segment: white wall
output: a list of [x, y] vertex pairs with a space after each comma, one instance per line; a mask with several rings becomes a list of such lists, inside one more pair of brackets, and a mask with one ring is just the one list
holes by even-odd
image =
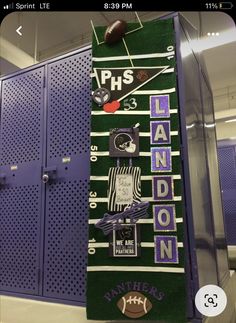
[[[229, 123], [221, 122], [217, 122], [216, 125], [217, 140], [228, 139], [228, 138], [233, 139], [233, 138], [236, 139], [236, 122]], [[236, 119], [236, 116], [235, 117]]]
[[[224, 121], [236, 118], [236, 84], [233, 84], [223, 88], [213, 89], [214, 100], [214, 104], [216, 123], [217, 140], [232, 138], [236, 138], [236, 122], [227, 123]], [[236, 75], [235, 78], [236, 80]]]

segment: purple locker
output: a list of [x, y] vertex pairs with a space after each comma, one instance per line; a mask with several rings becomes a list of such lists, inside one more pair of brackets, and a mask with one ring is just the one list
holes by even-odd
[[0, 168], [0, 290], [34, 295], [38, 295], [40, 283], [40, 234], [42, 202], [41, 169], [43, 157], [43, 133], [44, 99], [44, 68], [42, 67], [21, 74], [17, 76], [2, 81], [1, 133], [0, 146], [0, 159], [1, 163]]
[[45, 184], [46, 188], [46, 196], [44, 270], [44, 277], [43, 296], [58, 298], [85, 303], [85, 292], [87, 256], [87, 238], [88, 198], [90, 142], [90, 129], [89, 125], [91, 92], [91, 51], [86, 51], [49, 64], [47, 75], [48, 82], [47, 87], [48, 91], [47, 100], [48, 111], [47, 126], [47, 158], [44, 173], [49, 175], [49, 182]]
[[88, 209], [90, 137], [90, 123], [91, 77], [91, 48], [85, 48], [16, 73], [2, 79], [1, 89], [2, 93], [0, 155], [1, 153], [0, 182], [0, 290], [3, 294], [28, 297], [45, 300], [84, 305], [85, 301], [86, 268], [87, 256], [87, 217]]
[[228, 146], [218, 147], [218, 154], [220, 169], [220, 173], [222, 193], [224, 211], [225, 217], [226, 231], [227, 243], [230, 245], [236, 245], [236, 145], [229, 145]]

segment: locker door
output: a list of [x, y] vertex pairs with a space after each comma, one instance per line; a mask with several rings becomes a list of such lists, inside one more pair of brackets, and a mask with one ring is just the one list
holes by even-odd
[[41, 171], [43, 144], [43, 130], [44, 74], [44, 68], [42, 67], [18, 75], [2, 82], [2, 96], [0, 142], [0, 290], [5, 291], [37, 295], [39, 291], [40, 245], [41, 201], [42, 194]]
[[85, 282], [86, 272], [87, 238], [88, 200], [90, 136], [90, 127], [89, 123], [90, 115], [91, 81], [90, 75], [91, 71], [91, 51], [85, 51], [48, 65], [48, 84], [47, 161], [44, 173], [49, 176], [49, 181], [45, 184], [46, 188], [45, 247], [44, 278], [44, 296], [85, 303]]
[[235, 236], [236, 228], [236, 147], [232, 145], [233, 146], [226, 146], [218, 149], [218, 154], [220, 170], [220, 175], [222, 191], [223, 204], [225, 216], [226, 227], [226, 231], [227, 243], [230, 245], [236, 245], [236, 234]]

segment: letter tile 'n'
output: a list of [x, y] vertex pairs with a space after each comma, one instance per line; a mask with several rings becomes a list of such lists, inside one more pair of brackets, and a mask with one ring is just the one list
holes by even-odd
[[151, 171], [154, 172], [171, 172], [172, 170], [171, 148], [172, 147], [152, 147], [151, 150]]
[[178, 248], [177, 237], [173, 236], [154, 236], [155, 256], [155, 263], [177, 263], [179, 262], [178, 257]]

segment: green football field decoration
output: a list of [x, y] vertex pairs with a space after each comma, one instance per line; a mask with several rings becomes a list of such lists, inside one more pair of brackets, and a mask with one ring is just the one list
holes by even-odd
[[102, 88], [106, 90], [96, 92], [98, 95], [109, 92], [104, 104], [92, 101], [91, 122], [91, 163], [88, 261], [87, 284], [87, 318], [97, 320], [163, 320], [167, 322], [182, 323], [186, 322], [186, 296], [184, 243], [182, 178], [180, 148], [179, 110], [177, 93], [174, 27], [172, 19], [142, 23], [144, 27], [134, 32], [129, 32], [140, 27], [135, 23], [129, 23], [124, 39], [112, 45], [104, 44], [103, 37], [106, 27], [95, 27], [92, 48], [93, 63], [92, 80], [92, 91]]

